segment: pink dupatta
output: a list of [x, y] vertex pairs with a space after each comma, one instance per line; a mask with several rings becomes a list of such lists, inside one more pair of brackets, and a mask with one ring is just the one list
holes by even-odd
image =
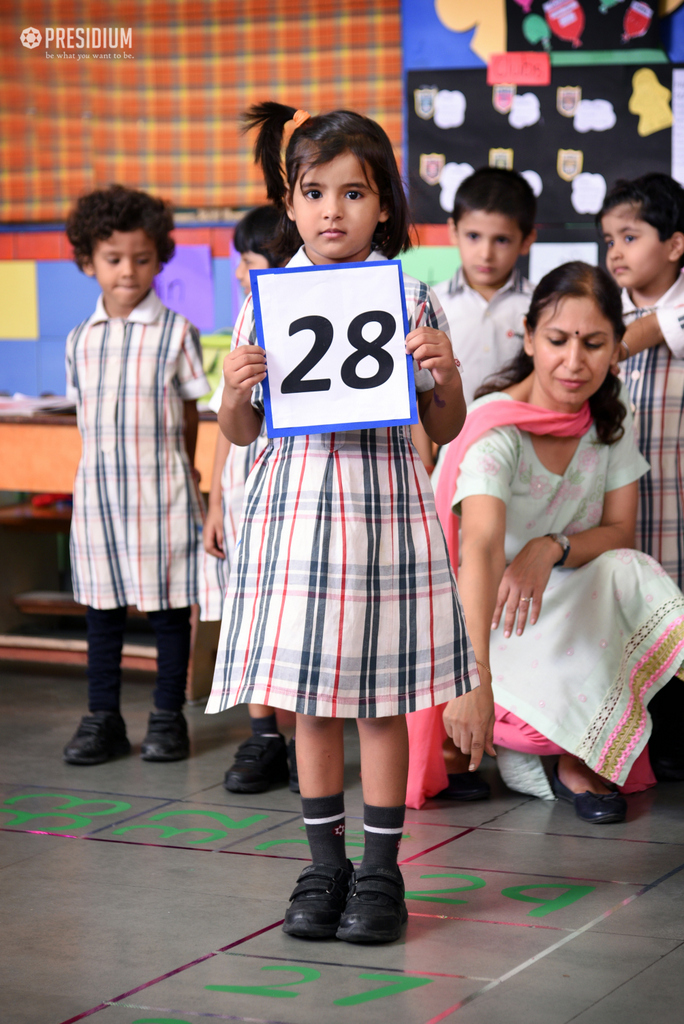
[[[458, 573], [458, 518], [452, 511], [452, 504], [462, 461], [468, 449], [488, 430], [503, 426], [515, 425], [520, 429], [534, 434], [567, 437], [580, 437], [587, 433], [593, 422], [588, 402], [575, 414], [558, 413], [502, 396], [501, 400], [488, 402], [475, 408], [469, 413], [464, 427], [458, 437], [449, 444], [444, 458], [436, 493], [436, 509], [444, 531], [454, 572]], [[425, 801], [447, 787], [448, 779], [441, 747], [447, 735], [442, 722], [443, 704], [407, 715], [409, 738], [409, 769], [406, 805], [418, 809]]]

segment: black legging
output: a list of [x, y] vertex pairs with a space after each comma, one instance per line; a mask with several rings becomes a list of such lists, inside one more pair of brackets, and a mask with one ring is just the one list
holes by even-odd
[[[88, 645], [88, 702], [90, 711], [118, 711], [120, 706], [121, 672], [121, 660], [126, 614], [126, 607], [103, 610], [88, 607], [86, 614]], [[183, 707], [190, 648], [190, 607], [150, 611], [147, 615], [156, 635], [157, 647], [157, 671], [156, 686], [153, 696], [155, 707], [160, 710], [178, 711]]]

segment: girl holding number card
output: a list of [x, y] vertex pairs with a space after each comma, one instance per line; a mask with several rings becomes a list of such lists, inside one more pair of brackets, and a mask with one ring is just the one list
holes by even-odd
[[[296, 711], [299, 777], [306, 830], [314, 863], [300, 874], [283, 927], [287, 934], [308, 938], [337, 937], [354, 943], [396, 940], [407, 918], [403, 882], [397, 861], [404, 819], [408, 753], [405, 713], [445, 703], [478, 685], [478, 674], [428, 477], [412, 444], [408, 426], [388, 427], [270, 439], [247, 481], [235, 566], [230, 579], [209, 712], [218, 712], [243, 702], [257, 702]], [[406, 198], [389, 139], [377, 122], [345, 110], [315, 117], [276, 103], [263, 103], [246, 114], [246, 126], [260, 129], [255, 152], [264, 172], [269, 197], [282, 212], [274, 247], [275, 260], [293, 268], [391, 259], [410, 247]], [[404, 276], [409, 324], [405, 350], [412, 355], [422, 426], [436, 443], [444, 444], [457, 435], [465, 420], [465, 404], [443, 312], [428, 286]], [[218, 417], [221, 429], [233, 444], [247, 446], [259, 435], [264, 413], [262, 386], [268, 372], [264, 350], [257, 345], [252, 299], [248, 298], [237, 321], [233, 349], [224, 361], [225, 388]], [[345, 851], [343, 719], [358, 719], [363, 784], [365, 849], [362, 865], [354, 871]], [[483, 743], [488, 722], [483, 721], [476, 742]]]

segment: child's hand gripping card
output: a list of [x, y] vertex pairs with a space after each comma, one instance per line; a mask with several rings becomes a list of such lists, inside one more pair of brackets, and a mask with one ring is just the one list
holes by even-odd
[[418, 422], [412, 358], [404, 349], [408, 323], [400, 260], [261, 270], [250, 272], [258, 341], [267, 356], [267, 376], [263, 383], [265, 413], [269, 437], [325, 433], [414, 423]]

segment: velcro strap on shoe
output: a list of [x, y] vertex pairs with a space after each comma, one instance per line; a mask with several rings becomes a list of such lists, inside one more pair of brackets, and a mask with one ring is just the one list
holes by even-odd
[[402, 904], [404, 899], [403, 886], [399, 881], [373, 872], [359, 877], [355, 874], [352, 881], [352, 887], [350, 893], [350, 898], [367, 894], [383, 894], [398, 904]]
[[346, 869], [323, 866], [315, 866], [314, 870], [308, 869], [309, 873], [304, 876], [304, 872], [300, 877], [290, 897], [290, 901], [301, 895], [308, 894], [327, 894], [336, 896], [343, 900], [346, 900], [349, 884], [350, 874]]

